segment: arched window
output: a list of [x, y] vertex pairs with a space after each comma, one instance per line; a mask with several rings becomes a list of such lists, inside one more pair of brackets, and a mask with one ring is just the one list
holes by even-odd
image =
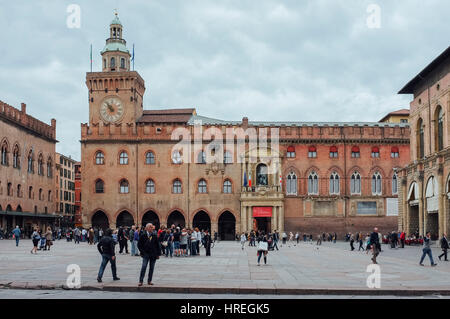
[[128, 154], [124, 151], [122, 151], [119, 156], [119, 164], [122, 165], [127, 165], [128, 163]]
[[397, 174], [395, 173], [392, 178], [392, 193], [393, 195], [397, 195], [398, 193], [398, 181]]
[[115, 67], [115, 59], [113, 56], [110, 61], [110, 67], [113, 68]]
[[96, 153], [95, 160], [96, 165], [103, 165], [104, 163], [104, 156], [103, 152], [99, 151]]
[[287, 176], [286, 181], [286, 194], [289, 195], [297, 195], [297, 177], [295, 173], [294, 172], [290, 172]]
[[330, 158], [337, 158], [338, 156], [338, 148], [335, 146], [331, 146], [330, 149]]
[[338, 195], [340, 192], [340, 180], [339, 175], [335, 172], [333, 172], [330, 176], [329, 185], [329, 189], [330, 195]]
[[358, 172], [354, 172], [351, 177], [350, 184], [350, 188], [351, 194], [361, 194], [361, 178], [359, 173]]
[[13, 152], [13, 167], [16, 168], [20, 169], [20, 153], [19, 146], [17, 145], [15, 145]]
[[295, 158], [296, 156], [295, 147], [293, 146], [289, 146], [287, 149], [287, 158]]
[[317, 150], [315, 146], [310, 146], [308, 149], [308, 157], [311, 158], [316, 158], [317, 156]]
[[121, 58], [121, 68], [125, 68], [125, 59], [123, 58]]
[[391, 158], [399, 158], [399, 148], [395, 146], [391, 148]]
[[39, 200], [43, 200], [43, 199], [42, 195], [43, 191], [41, 187], [39, 190]]
[[17, 197], [20, 197], [18, 198], [22, 197], [21, 185], [19, 183], [17, 186]]
[[155, 184], [153, 180], [151, 179], [150, 179], [146, 181], [146, 191], [144, 191], [148, 194], [152, 194], [155, 193]]
[[232, 192], [232, 184], [230, 180], [225, 180], [223, 184], [223, 193], [227, 194], [231, 194]]
[[371, 154], [372, 158], [379, 158], [380, 156], [380, 151], [378, 147], [372, 147], [372, 152]]
[[318, 190], [318, 177], [317, 173], [313, 171], [313, 172], [310, 173], [308, 179], [308, 194], [313, 195], [318, 195], [319, 191]]
[[175, 164], [181, 164], [182, 162], [181, 154], [180, 151], [176, 150], [175, 149], [172, 153], [172, 163]]
[[435, 130], [436, 144], [435, 142], [436, 147], [436, 151], [441, 151], [443, 148], [443, 138], [444, 134], [443, 127], [443, 110], [439, 105], [436, 111], [436, 117], [435, 121], [436, 125]]
[[182, 192], [182, 184], [180, 180], [179, 179], [176, 179], [175, 181], [174, 179], [172, 191], [174, 194], [181, 194]]
[[7, 186], [7, 195], [9, 196], [13, 196], [13, 194], [12, 183], [8, 183]]
[[207, 184], [205, 180], [203, 179], [201, 179], [198, 183], [198, 193], [207, 193]]
[[257, 167], [256, 171], [257, 175], [257, 185], [266, 186], [268, 185], [268, 170], [266, 165], [264, 164], [259, 164]]
[[52, 193], [50, 189], [48, 192], [48, 201], [52, 201], [52, 195], [51, 197]]
[[197, 158], [197, 164], [206, 164], [206, 154], [203, 150], [199, 152]]
[[381, 183], [382, 181], [381, 176], [379, 172], [377, 172], [373, 174], [372, 179], [372, 195], [382, 195], [382, 187]]
[[33, 151], [30, 151], [28, 155], [28, 172], [30, 173], [34, 173], [34, 160]]
[[358, 146], [353, 146], [351, 150], [351, 157], [354, 158], [359, 158], [360, 156], [360, 150]]
[[44, 175], [43, 164], [43, 158], [41, 153], [38, 158], [38, 175]]
[[152, 151], [148, 151], [145, 156], [145, 164], [151, 165], [149, 164], [155, 164], [155, 156], [153, 152]]
[[32, 199], [33, 195], [33, 188], [31, 185], [29, 188], [28, 194], [29, 192], [29, 199]]
[[47, 161], [47, 177], [51, 178], [53, 176], [52, 171], [52, 160], [50, 156]]
[[96, 180], [95, 185], [95, 193], [104, 193], [104, 183], [101, 179], [97, 179], [99, 180]]
[[232, 155], [230, 151], [225, 151], [224, 154], [224, 164], [229, 164], [233, 163], [233, 159]]
[[422, 159], [424, 156], [424, 127], [423, 120], [421, 119], [418, 120], [417, 129], [417, 133], [416, 131], [417, 137], [417, 153], [418, 159]]
[[8, 145], [6, 141], [5, 140], [2, 144], [1, 149], [1, 164], [5, 166], [9, 165], [8, 164]]
[[129, 184], [127, 180], [123, 179], [122, 181], [121, 179], [120, 186], [120, 193], [124, 194], [129, 193]]

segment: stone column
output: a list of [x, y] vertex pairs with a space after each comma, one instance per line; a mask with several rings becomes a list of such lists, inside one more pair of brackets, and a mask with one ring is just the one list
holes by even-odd
[[215, 231], [216, 232], [218, 233], [218, 223], [216, 222], [211, 222], [211, 236], [214, 236]]
[[441, 238], [444, 232], [444, 219], [445, 213], [444, 211], [445, 189], [443, 181], [443, 175], [440, 167], [440, 169], [438, 175], [438, 183], [439, 187], [438, 198], [439, 211], [438, 212], [438, 230], [439, 238]]
[[419, 190], [419, 208], [418, 206], [419, 214], [419, 235], [424, 235], [424, 208], [423, 189], [423, 180], [424, 179], [420, 180], [418, 184]]
[[404, 177], [401, 180], [401, 190], [402, 188], [401, 198], [399, 195], [399, 200], [403, 201], [400, 204], [402, 208], [402, 217], [403, 221], [402, 224], [402, 228], [401, 230], [408, 234], [409, 234], [409, 209], [407, 201], [408, 190], [407, 187], [407, 179], [408, 178]]
[[279, 217], [281, 226], [280, 227], [280, 231], [284, 231], [285, 230], [284, 227], [284, 206], [280, 206], [279, 210], [280, 212]]
[[247, 215], [248, 227], [248, 231], [251, 231], [253, 228], [253, 224], [252, 211], [252, 207], [250, 206], [248, 206], [246, 207], [247, 211]]
[[276, 216], [277, 216], [275, 212], [276, 208], [276, 206], [274, 206], [273, 208], [272, 206], [272, 211], [271, 226], [271, 230], [272, 232], [276, 230], [277, 230], [277, 223]]
[[241, 232], [246, 232], [247, 230], [247, 211], [245, 206], [241, 206], [241, 216], [240, 220], [241, 228]]

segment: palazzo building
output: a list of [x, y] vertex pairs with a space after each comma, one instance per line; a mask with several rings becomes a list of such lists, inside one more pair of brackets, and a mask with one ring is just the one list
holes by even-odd
[[102, 72], [87, 72], [86, 83], [89, 93], [89, 123], [81, 124], [81, 223], [85, 226], [111, 227], [152, 222], [157, 226], [174, 224], [217, 231], [222, 239], [233, 239], [236, 233], [256, 229], [269, 231], [336, 232], [341, 235], [349, 231], [367, 231], [378, 225], [383, 231], [397, 230], [398, 198], [397, 169], [409, 164], [409, 125], [405, 123], [310, 123], [298, 121], [280, 122], [255, 122], [244, 118], [240, 121], [228, 121], [204, 117], [197, 114], [195, 109], [144, 110], [143, 103], [145, 84], [138, 72], [130, 70], [130, 54], [123, 36], [123, 27], [116, 15], [110, 26], [110, 35], [102, 52]]
[[77, 162], [70, 157], [56, 152], [56, 172], [57, 172], [55, 180], [56, 184], [56, 204], [55, 208], [56, 210], [62, 218], [59, 226], [66, 228], [67, 227], [74, 227], [75, 219], [75, 165]]
[[447, 114], [450, 110], [450, 47], [449, 47], [400, 90], [399, 94], [413, 94], [413, 100], [410, 105], [411, 145], [411, 162], [400, 172], [402, 183], [400, 194], [401, 202], [399, 209], [400, 214], [399, 223], [399, 228], [404, 230], [409, 234], [417, 234], [423, 235], [430, 230], [434, 239], [450, 231], [449, 211], [450, 187], [450, 135], [449, 118]]
[[56, 120], [52, 119], [50, 126], [26, 113], [26, 106], [23, 102], [20, 110], [0, 101], [0, 145], [1, 151], [0, 156], [0, 227], [7, 232], [18, 226], [24, 230], [26, 235], [30, 235], [34, 226], [38, 226], [42, 229], [49, 225], [54, 225], [58, 217], [55, 213], [55, 184], [53, 179], [55, 164]]

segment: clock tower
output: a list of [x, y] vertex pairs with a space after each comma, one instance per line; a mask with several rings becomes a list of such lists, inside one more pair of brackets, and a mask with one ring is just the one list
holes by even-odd
[[89, 90], [89, 124], [99, 125], [120, 124], [130, 124], [135, 123], [143, 115], [143, 97], [145, 90], [145, 86], [144, 81], [136, 71], [130, 71], [130, 53], [123, 38], [123, 27], [116, 12], [115, 16], [110, 24], [109, 33], [109, 37], [106, 41], [105, 46], [101, 52], [102, 60], [102, 72], [88, 72], [86, 78], [86, 84]]

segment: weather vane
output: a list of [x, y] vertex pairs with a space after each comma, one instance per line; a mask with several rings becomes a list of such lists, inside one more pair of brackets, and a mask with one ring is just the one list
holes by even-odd
[[114, 13], [117, 17], [118, 15], [117, 9], [114, 9]]

